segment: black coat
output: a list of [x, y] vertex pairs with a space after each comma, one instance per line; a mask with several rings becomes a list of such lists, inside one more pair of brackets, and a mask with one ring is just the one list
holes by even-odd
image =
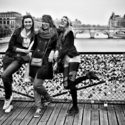
[[[5, 54], [9, 56], [13, 56], [13, 57], [17, 55], [17, 54], [16, 50], [15, 52], [16, 48], [26, 49], [26, 48], [22, 46], [23, 40], [23, 39], [20, 34], [22, 30], [22, 28], [17, 28], [19, 29], [16, 29], [11, 37], [10, 41], [9, 42], [8, 49], [7, 49]], [[33, 51], [36, 47], [36, 44], [35, 42], [32, 48]], [[31, 43], [34, 38], [34, 35], [32, 35], [31, 39]]]
[[53, 77], [53, 72], [52, 63], [48, 62], [48, 57], [51, 51], [51, 50], [55, 50], [56, 46], [57, 38], [57, 34], [54, 35], [51, 39], [49, 38], [41, 38], [39, 34], [38, 33], [35, 37], [35, 41], [37, 44], [37, 46], [34, 52], [33, 53], [32, 57], [39, 58], [43, 59], [43, 63], [41, 67], [33, 66], [31, 64], [30, 69], [30, 75], [33, 79], [36, 75], [37, 73], [37, 78], [42, 79], [52, 79]]
[[59, 35], [60, 38], [58, 42], [61, 42], [61, 44], [58, 44], [57, 42], [57, 50], [59, 50], [59, 55], [58, 59], [60, 60], [61, 59], [62, 60], [65, 56], [66, 55], [67, 55], [72, 58], [73, 57], [77, 56], [78, 54], [78, 53], [74, 44], [74, 35], [72, 31], [70, 31], [65, 35], [64, 39], [63, 37], [60, 37], [60, 35], [63, 33], [59, 33]]

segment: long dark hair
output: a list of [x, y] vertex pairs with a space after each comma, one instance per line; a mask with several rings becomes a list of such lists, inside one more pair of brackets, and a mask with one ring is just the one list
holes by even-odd
[[34, 21], [32, 16], [30, 15], [24, 15], [22, 21], [22, 28], [24, 28], [24, 21], [26, 18], [30, 18], [32, 21], [31, 33], [34, 34]]

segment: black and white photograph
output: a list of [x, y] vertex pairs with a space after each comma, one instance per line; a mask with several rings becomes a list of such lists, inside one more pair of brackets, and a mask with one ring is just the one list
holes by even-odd
[[125, 125], [125, 0], [48, 0], [0, 0], [0, 125]]

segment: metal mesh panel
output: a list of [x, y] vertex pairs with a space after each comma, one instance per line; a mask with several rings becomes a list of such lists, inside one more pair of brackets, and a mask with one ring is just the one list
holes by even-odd
[[[85, 53], [83, 54], [82, 52], [81, 57], [81, 61], [77, 77], [84, 75], [90, 71], [94, 72], [98, 77], [99, 77], [100, 81], [104, 81], [106, 82], [96, 85], [95, 84], [99, 81], [95, 80], [91, 80], [93, 81], [87, 80], [83, 81], [78, 85], [77, 86], [78, 88], [82, 87], [82, 89], [78, 90], [78, 99], [80, 100], [87, 101], [91, 101], [95, 100], [100, 101], [116, 101], [120, 102], [125, 100], [125, 77], [124, 73], [125, 69], [124, 58], [124, 54], [118, 53], [97, 53], [93, 54], [89, 53], [90, 54]], [[14, 93], [15, 98], [20, 99], [18, 98], [26, 99], [30, 100], [33, 96], [33, 88], [32, 83], [23, 83], [23, 79], [25, 71], [25, 65], [23, 65], [13, 76], [14, 80], [13, 81], [13, 88], [15, 95]], [[55, 74], [53, 80], [46, 80], [44, 84], [50, 94], [53, 95], [55, 99], [70, 99], [70, 95], [68, 91], [66, 94], [67, 90], [64, 89], [62, 84], [61, 83], [63, 82], [62, 78], [62, 74], [57, 74], [56, 76]], [[0, 97], [4, 97], [4, 93], [2, 81], [0, 78]], [[2, 56], [1, 54], [0, 63], [0, 72], [1, 74], [3, 70], [2, 67]]]

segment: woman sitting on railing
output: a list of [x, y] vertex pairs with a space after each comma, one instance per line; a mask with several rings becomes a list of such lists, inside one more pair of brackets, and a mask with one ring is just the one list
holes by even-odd
[[22, 26], [14, 31], [14, 32], [10, 39], [8, 48], [3, 59], [3, 66], [4, 72], [3, 70], [2, 78], [4, 86], [5, 94], [5, 99], [3, 109], [6, 111], [4, 112], [9, 112], [10, 110], [10, 105], [12, 101], [13, 97], [12, 92], [12, 81], [13, 83], [12, 75], [24, 64], [28, 62], [29, 62], [30, 58], [30, 50], [35, 48], [36, 44], [34, 42], [34, 34], [35, 36], [34, 27], [34, 21], [31, 15], [24, 15], [22, 21]]

